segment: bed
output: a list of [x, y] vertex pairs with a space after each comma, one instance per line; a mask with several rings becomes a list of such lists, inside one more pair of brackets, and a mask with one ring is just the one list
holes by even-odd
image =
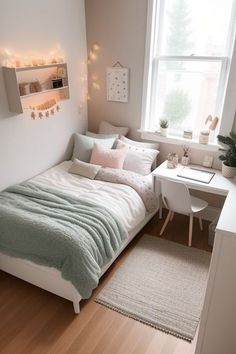
[[[104, 205], [113, 211], [128, 232], [128, 237], [125, 239], [109, 261], [101, 269], [99, 277], [101, 277], [123, 250], [158, 210], [158, 202], [156, 205], [156, 209], [151, 212], [147, 212], [143, 201], [135, 190], [129, 186], [122, 184], [97, 180], [93, 180], [69, 173], [68, 171], [72, 163], [71, 161], [65, 161], [40, 175], [30, 180], [31, 183], [49, 188], [54, 188], [71, 197], [78, 197], [89, 203], [94, 202], [98, 205]], [[20, 257], [14, 257], [5, 253], [0, 253], [0, 269], [15, 276], [66, 299], [73, 302], [75, 314], [80, 312], [80, 303], [82, 297], [77, 288], [73, 285], [71, 281], [65, 279], [59, 270], [52, 267], [46, 266]], [[150, 174], [144, 178], [152, 185], [152, 175]]]

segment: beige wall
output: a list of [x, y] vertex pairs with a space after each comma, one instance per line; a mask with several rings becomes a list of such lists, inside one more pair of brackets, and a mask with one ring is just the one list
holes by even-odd
[[[97, 60], [92, 62], [89, 66], [89, 77], [88, 75], [90, 101], [88, 101], [88, 107], [89, 129], [96, 132], [100, 121], [104, 119], [109, 121], [117, 125], [125, 125], [131, 127], [130, 137], [138, 139], [141, 137], [136, 130], [140, 128], [141, 120], [142, 91], [145, 49], [146, 26], [147, 12], [147, 0], [85, 0], [86, 10], [87, 44], [89, 50], [94, 43], [98, 43], [100, 47]], [[106, 67], [112, 65], [118, 60], [125, 66], [130, 68], [130, 97], [128, 103], [122, 103], [108, 102], [106, 99]], [[191, 156], [193, 163], [201, 164], [205, 154], [210, 154], [214, 156], [214, 168], [220, 168], [220, 164], [217, 157], [219, 152], [210, 153], [206, 151], [192, 149]], [[168, 153], [172, 151], [177, 152], [181, 157], [182, 153], [181, 146], [166, 144], [160, 144], [160, 149], [159, 162], [165, 160]], [[92, 79], [95, 75], [97, 82], [100, 86], [100, 90], [96, 90], [92, 85]], [[218, 198], [209, 197], [209, 200], [212, 205], [217, 205]], [[219, 200], [219, 205], [223, 204]]]
[[[91, 99], [88, 106], [89, 118], [89, 129], [96, 131], [100, 120], [105, 119], [118, 125], [127, 125], [132, 128], [131, 135], [136, 136], [136, 132], [140, 127], [140, 122], [144, 57], [146, 25], [147, 0], [86, 0], [87, 45], [89, 50], [93, 43], [97, 42], [100, 46], [99, 58], [89, 66], [89, 92]], [[126, 67], [130, 67], [130, 95], [128, 103], [107, 102], [106, 98], [106, 67], [114, 65], [118, 61]], [[100, 90], [92, 89], [92, 75], [97, 75]]]
[[[66, 158], [70, 157], [72, 146], [71, 136], [76, 131], [84, 131], [87, 126], [86, 102], [81, 79], [82, 71], [86, 69], [86, 64], [82, 65], [82, 61], [86, 62], [87, 55], [84, 0], [43, 0], [39, 1], [25, 0], [18, 1], [12, 0], [1, 0], [0, 21], [0, 49], [7, 48], [23, 56], [33, 52], [39, 55], [46, 55], [59, 43], [68, 65], [68, 70], [70, 90], [70, 99], [60, 103], [61, 111], [52, 118], [32, 121], [28, 112], [18, 115], [9, 112], [1, 66], [0, 70], [0, 190], [12, 184], [20, 182], [37, 174]], [[84, 105], [79, 110], [80, 103]]]

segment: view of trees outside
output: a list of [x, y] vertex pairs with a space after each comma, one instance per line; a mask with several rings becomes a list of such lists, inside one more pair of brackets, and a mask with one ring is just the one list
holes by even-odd
[[184, 61], [176, 60], [174, 61], [160, 60], [158, 66], [158, 72], [156, 80], [156, 88], [155, 93], [156, 101], [153, 106], [152, 115], [153, 115], [152, 126], [156, 129], [159, 124], [159, 120], [166, 117], [170, 123], [170, 131], [173, 130], [173, 133], [182, 135], [183, 129], [188, 127], [193, 129], [196, 133], [204, 127], [205, 118], [210, 114], [215, 114], [215, 110], [219, 80], [222, 65], [221, 61], [191, 61], [191, 56], [225, 56], [227, 38], [230, 20], [229, 22], [232, 6], [232, 0], [200, 0], [196, 1], [184, 0], [166, 0], [160, 38], [161, 44], [159, 55], [177, 56], [182, 55], [189, 56], [190, 60]]
[[168, 33], [166, 43], [166, 48], [165, 55], [190, 55], [190, 52], [193, 46], [191, 26], [191, 18], [189, 10], [188, 1], [186, 0], [175, 0], [173, 4], [171, 9], [166, 13], [169, 19], [168, 23], [169, 23]]
[[[188, 1], [184, 0], [175, 0], [171, 9], [168, 13], [169, 21], [169, 32], [167, 38], [167, 42], [166, 55], [189, 55], [193, 43], [190, 36], [192, 35], [190, 27], [191, 23], [191, 19], [188, 6]], [[168, 119], [173, 127], [178, 127], [184, 120], [187, 117], [191, 110], [191, 101], [187, 92], [180, 88], [174, 89], [165, 97], [164, 109], [163, 116]], [[181, 76], [176, 70], [180, 71], [184, 64], [183, 62], [177, 62], [167, 61], [166, 65], [169, 70], [174, 70], [173, 80], [177, 82], [181, 80]]]
[[[166, 61], [160, 61], [158, 69], [158, 82], [156, 94], [156, 117], [159, 117], [154, 128], [156, 130], [159, 124], [159, 119], [168, 119], [170, 123], [169, 128], [171, 133], [179, 135], [182, 135], [184, 128], [192, 128], [196, 132], [203, 128], [203, 125], [206, 117], [214, 112], [221, 66], [220, 62], [198, 62], [185, 61], [182, 68], [179, 70], [179, 62], [172, 62], [173, 66], [173, 69], [166, 68]], [[176, 63], [176, 70], [174, 64]]]
[[186, 118], [191, 111], [191, 101], [187, 92], [181, 89], [173, 89], [166, 97], [164, 105], [164, 111], [163, 115], [164, 117], [168, 117], [173, 127], [178, 127], [181, 122]]

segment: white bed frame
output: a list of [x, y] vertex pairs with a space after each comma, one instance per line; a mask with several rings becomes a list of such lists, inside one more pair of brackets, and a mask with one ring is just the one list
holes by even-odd
[[[80, 302], [82, 298], [72, 283], [63, 279], [60, 272], [54, 268], [38, 265], [30, 261], [18, 258], [13, 257], [0, 253], [0, 269], [15, 276], [52, 293], [69, 300], [73, 302], [74, 311], [77, 315], [80, 311]], [[130, 232], [128, 239], [124, 243], [120, 250], [117, 252], [113, 258], [102, 270], [101, 276], [103, 275], [115, 260], [131, 241], [147, 223], [155, 214], [158, 210], [158, 207], [153, 213], [147, 214], [143, 221], [138, 224], [135, 229]]]

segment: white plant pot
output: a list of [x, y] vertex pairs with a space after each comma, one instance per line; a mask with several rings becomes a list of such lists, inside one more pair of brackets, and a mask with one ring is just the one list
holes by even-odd
[[160, 133], [161, 135], [166, 137], [167, 135], [168, 128], [164, 128], [160, 127]]
[[223, 163], [222, 164], [222, 175], [227, 178], [234, 178], [236, 175], [236, 167], [232, 167], [228, 166]]
[[181, 159], [181, 164], [185, 166], [189, 165], [190, 162], [190, 158], [185, 156], [184, 155]]

